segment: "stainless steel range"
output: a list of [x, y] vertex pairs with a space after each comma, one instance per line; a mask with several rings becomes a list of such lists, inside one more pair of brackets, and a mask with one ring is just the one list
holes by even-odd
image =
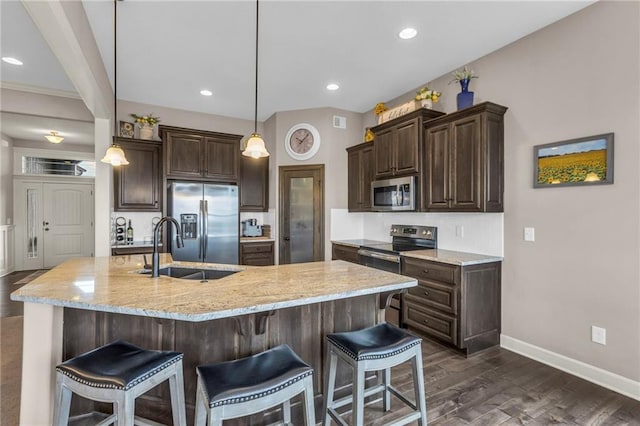
[[[358, 252], [361, 264], [367, 266], [399, 274], [401, 273], [401, 266], [400, 253], [403, 252], [416, 250], [437, 249], [437, 227], [427, 226], [403, 225], [392, 225], [390, 233], [393, 242], [381, 244], [369, 244], [361, 246]], [[390, 307], [387, 311], [387, 321], [401, 326], [401, 299], [397, 294], [393, 299]]]

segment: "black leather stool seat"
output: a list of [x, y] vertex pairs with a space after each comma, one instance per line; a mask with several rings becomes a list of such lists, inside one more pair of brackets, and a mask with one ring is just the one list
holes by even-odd
[[92, 387], [120, 389], [127, 390], [140, 383], [183, 358], [183, 354], [179, 352], [165, 351], [145, 350], [124, 341], [119, 340], [66, 361], [56, 367], [58, 371], [76, 381]]
[[283, 389], [300, 380], [312, 374], [313, 369], [307, 364], [287, 345], [280, 345], [264, 352], [237, 360], [206, 365], [198, 366], [197, 371], [202, 381], [208, 400], [209, 408], [243, 402], [263, 397]]
[[409, 333], [404, 330], [387, 323], [383, 323], [366, 329], [348, 332], [328, 334], [327, 339], [353, 359], [357, 361], [372, 359], [379, 359], [389, 357], [400, 353], [421, 343], [421, 339]]

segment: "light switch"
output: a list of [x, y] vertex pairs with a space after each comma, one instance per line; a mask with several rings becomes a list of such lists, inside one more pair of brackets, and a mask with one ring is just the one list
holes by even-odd
[[524, 240], [532, 242], [535, 241], [535, 228], [531, 227], [525, 227], [524, 230]]

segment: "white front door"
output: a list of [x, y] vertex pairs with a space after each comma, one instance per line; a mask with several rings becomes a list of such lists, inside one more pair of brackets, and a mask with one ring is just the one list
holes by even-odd
[[55, 184], [43, 183], [44, 209], [42, 216], [43, 220], [44, 268], [51, 268], [73, 257], [91, 256], [93, 249], [93, 202], [92, 189], [90, 185], [76, 184]]
[[94, 239], [93, 184], [61, 183], [46, 183], [27, 180], [16, 180], [14, 188], [14, 215], [16, 219], [16, 270], [27, 270], [51, 268], [73, 257], [93, 256]]

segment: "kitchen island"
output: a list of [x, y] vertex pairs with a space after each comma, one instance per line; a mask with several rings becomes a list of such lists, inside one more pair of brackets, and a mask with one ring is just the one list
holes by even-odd
[[[314, 368], [314, 385], [317, 409], [321, 404], [324, 361], [323, 340], [326, 333], [364, 328], [383, 321], [384, 309], [391, 294], [417, 285], [417, 280], [341, 261], [336, 261], [262, 267], [174, 262], [168, 254], [161, 257], [162, 266], [196, 267], [237, 272], [225, 277], [205, 282], [166, 277], [152, 278], [142, 274], [142, 255], [96, 258], [77, 258], [66, 262], [13, 293], [11, 299], [25, 302], [21, 425], [51, 424], [56, 365], [61, 361], [120, 338], [149, 349], [176, 350], [184, 353], [185, 388], [188, 414], [192, 419], [195, 399], [195, 367], [200, 364], [235, 359], [259, 352], [285, 342]], [[138, 400], [136, 413], [160, 422], [170, 419], [168, 387], [160, 386]], [[110, 407], [76, 399], [71, 409], [76, 412], [96, 410], [108, 412]]]

